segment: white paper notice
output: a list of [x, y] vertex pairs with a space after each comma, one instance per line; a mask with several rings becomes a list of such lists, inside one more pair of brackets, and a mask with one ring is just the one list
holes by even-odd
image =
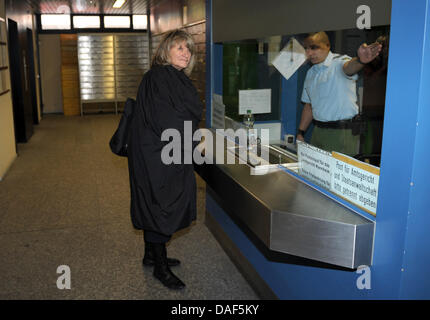
[[287, 45], [282, 49], [272, 63], [281, 74], [288, 80], [306, 60], [305, 50], [295, 38], [291, 38]]
[[303, 176], [316, 184], [326, 189], [331, 190], [332, 175], [331, 177], [332, 158], [331, 153], [328, 152], [301, 141], [297, 141], [298, 153], [299, 175]]
[[271, 89], [256, 89], [254, 90], [239, 90], [239, 114], [246, 114], [247, 110], [251, 110], [252, 114], [271, 113]]

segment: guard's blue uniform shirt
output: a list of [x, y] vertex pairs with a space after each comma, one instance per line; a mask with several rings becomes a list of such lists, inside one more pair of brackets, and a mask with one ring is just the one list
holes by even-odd
[[330, 51], [324, 62], [312, 66], [308, 71], [304, 83], [301, 101], [305, 103], [310, 103], [312, 106], [312, 113], [315, 120], [324, 122], [349, 119], [353, 118], [358, 112], [356, 85], [356, 81], [359, 75], [347, 76], [343, 71], [343, 65], [352, 58], [348, 57], [350, 56], [334, 54]]

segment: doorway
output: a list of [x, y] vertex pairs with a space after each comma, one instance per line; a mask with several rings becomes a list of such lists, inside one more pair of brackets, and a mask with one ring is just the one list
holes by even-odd
[[44, 104], [43, 114], [63, 114], [63, 95], [62, 91], [61, 58], [61, 43], [59, 34], [41, 34], [39, 37], [39, 54], [40, 64], [41, 86], [43, 98], [43, 106]]
[[28, 95], [29, 88], [27, 80], [28, 74], [25, 54], [21, 56], [21, 49], [18, 29], [18, 25], [14, 20], [8, 19], [8, 33], [9, 57], [12, 97], [14, 121], [16, 143], [27, 142], [31, 137], [33, 133], [33, 112], [32, 108], [28, 106], [26, 99]]
[[26, 32], [27, 34], [27, 74], [29, 75], [28, 79], [30, 104], [31, 106], [33, 118], [33, 124], [39, 124], [38, 107], [37, 103], [36, 82], [35, 72], [34, 55], [33, 37], [33, 33], [31, 29], [27, 28]]

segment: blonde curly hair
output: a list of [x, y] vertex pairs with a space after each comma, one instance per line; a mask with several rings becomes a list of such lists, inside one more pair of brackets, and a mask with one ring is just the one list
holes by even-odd
[[165, 34], [162, 39], [157, 48], [151, 62], [151, 67], [157, 65], [170, 65], [170, 60], [169, 53], [172, 46], [180, 42], [185, 41], [187, 47], [191, 54], [190, 61], [188, 65], [183, 71], [188, 75], [190, 75], [195, 64], [195, 46], [194, 41], [191, 35], [187, 32], [183, 30], [177, 29]]

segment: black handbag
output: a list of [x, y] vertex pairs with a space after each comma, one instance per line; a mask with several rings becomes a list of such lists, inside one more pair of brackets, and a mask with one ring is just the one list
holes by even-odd
[[127, 152], [129, 133], [130, 129], [130, 125], [134, 109], [136, 105], [136, 101], [131, 98], [127, 98], [125, 105], [123, 114], [121, 117], [118, 127], [110, 140], [109, 144], [112, 152], [119, 156], [126, 157], [128, 156]]

